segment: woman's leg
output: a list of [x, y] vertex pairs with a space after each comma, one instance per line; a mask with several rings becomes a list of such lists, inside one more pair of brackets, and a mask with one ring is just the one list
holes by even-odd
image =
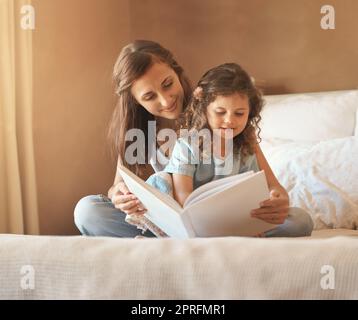
[[313, 222], [309, 214], [304, 210], [300, 208], [295, 207], [291, 207], [289, 210], [288, 216], [283, 224], [279, 225], [275, 228], [268, 231], [264, 232], [264, 237], [297, 237], [310, 236], [312, 232], [313, 228]]
[[74, 213], [74, 219], [77, 227], [83, 235], [94, 236], [99, 236], [122, 237], [133, 238], [139, 235], [142, 235], [148, 237], [156, 237], [148, 229], [144, 234], [141, 230], [125, 221], [126, 214], [115, 208], [109, 198], [103, 195], [91, 195], [83, 198], [76, 205]]

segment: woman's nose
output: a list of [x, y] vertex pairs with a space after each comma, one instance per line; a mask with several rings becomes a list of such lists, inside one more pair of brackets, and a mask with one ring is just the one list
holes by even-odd
[[159, 94], [158, 97], [159, 97], [159, 101], [162, 106], [166, 108], [166, 107], [170, 107], [171, 105], [172, 98], [167, 94]]

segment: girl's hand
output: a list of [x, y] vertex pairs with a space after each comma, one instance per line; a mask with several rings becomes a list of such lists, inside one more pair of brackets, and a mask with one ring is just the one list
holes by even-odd
[[119, 209], [125, 213], [128, 214], [143, 214], [147, 211], [141, 203], [134, 194], [131, 193], [128, 189], [126, 185], [122, 180], [121, 182], [116, 183], [118, 184], [114, 187], [113, 194], [111, 200], [112, 203], [114, 204], [115, 208]]
[[260, 203], [260, 208], [255, 209], [251, 211], [251, 216], [262, 220], [269, 223], [276, 224], [282, 224], [288, 216], [289, 204], [289, 199], [287, 196], [287, 194], [278, 189], [275, 188], [270, 191], [270, 198]]

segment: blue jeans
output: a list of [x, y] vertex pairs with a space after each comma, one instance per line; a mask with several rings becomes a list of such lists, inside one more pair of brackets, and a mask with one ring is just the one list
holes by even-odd
[[139, 235], [142, 235], [146, 237], [155, 237], [155, 235], [148, 230], [144, 234], [141, 230], [125, 221], [126, 214], [120, 210], [115, 208], [113, 204], [109, 198], [103, 195], [90, 195], [81, 199], [76, 205], [74, 213], [74, 220], [77, 227], [83, 235], [92, 236], [101, 236], [118, 237], [133, 238]]

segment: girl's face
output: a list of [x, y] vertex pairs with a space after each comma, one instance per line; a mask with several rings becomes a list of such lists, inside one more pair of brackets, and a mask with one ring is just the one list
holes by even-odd
[[133, 83], [131, 89], [132, 94], [138, 103], [144, 107], [147, 111], [155, 116], [170, 119], [177, 119], [182, 111], [183, 107], [184, 94], [182, 86], [177, 75], [173, 69], [164, 63], [154, 63], [147, 71], [147, 72]]
[[[212, 130], [215, 129], [220, 129], [220, 134], [221, 138], [225, 138], [225, 130], [229, 129], [233, 129], [233, 137], [238, 136], [244, 130], [248, 120], [249, 112], [249, 103], [247, 95], [242, 95], [238, 93], [233, 94], [228, 96], [217, 96], [215, 100], [208, 105], [206, 114], [209, 126]], [[226, 137], [230, 136], [227, 133]]]

